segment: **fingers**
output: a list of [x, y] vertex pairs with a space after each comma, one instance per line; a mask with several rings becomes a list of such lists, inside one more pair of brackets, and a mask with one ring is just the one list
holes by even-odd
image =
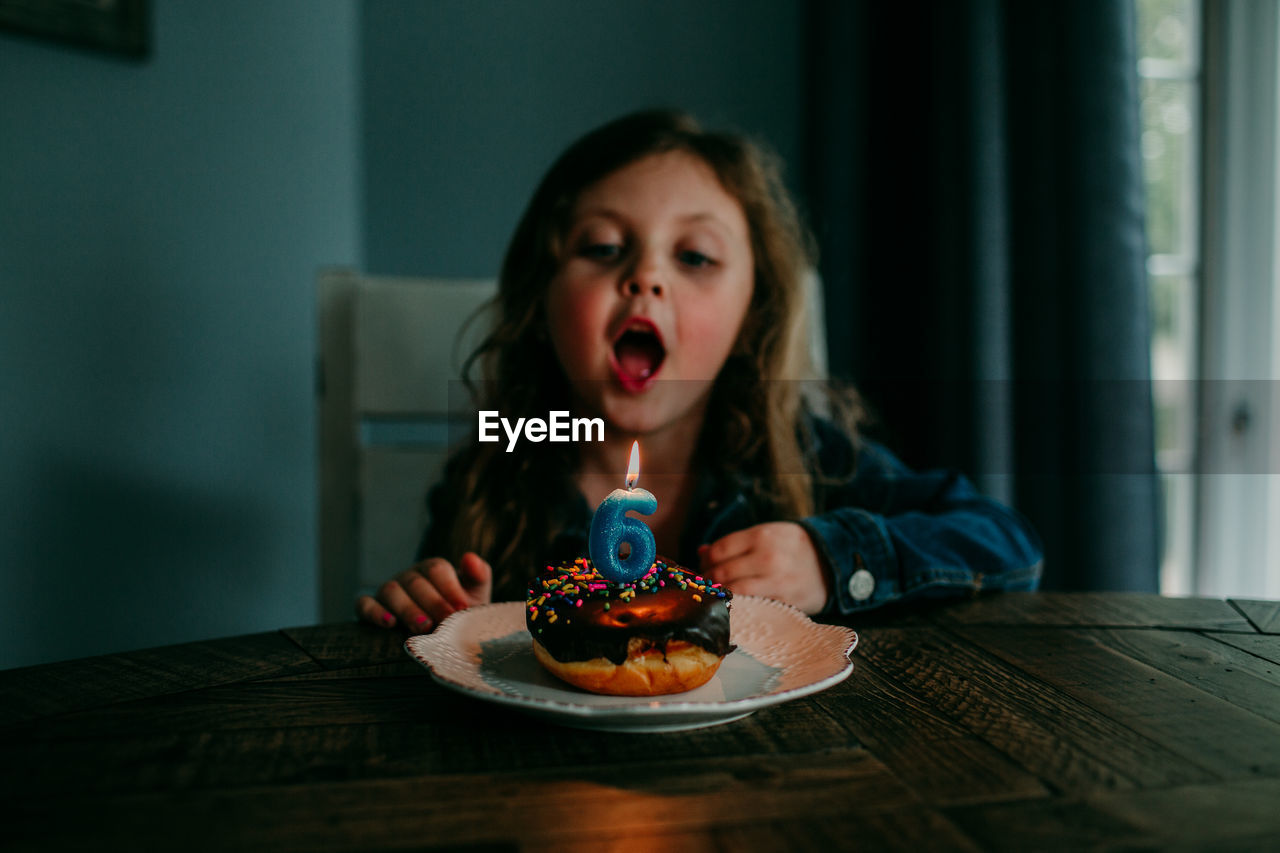
[[830, 585], [813, 544], [803, 527], [792, 522], [763, 523], [726, 536], [716, 542], [699, 549], [703, 574], [724, 585], [738, 595], [756, 595], [777, 599], [793, 605], [808, 613], [818, 613], [826, 603]]
[[[457, 586], [456, 576], [451, 565], [442, 560], [433, 559], [417, 565], [398, 576], [397, 580], [410, 601], [410, 605], [420, 608], [433, 626], [457, 610], [447, 598], [441, 586], [447, 583]], [[400, 611], [393, 607], [392, 611], [401, 616]], [[425, 625], [421, 630], [431, 630]]]
[[401, 573], [381, 586], [375, 596], [360, 596], [355, 603], [357, 616], [368, 623], [388, 627], [398, 623], [413, 631], [426, 633], [454, 612], [490, 600], [492, 585], [492, 570], [489, 564], [475, 553], [467, 552], [459, 562], [458, 572], [448, 561], [438, 558], [428, 559]]
[[[425, 590], [420, 586], [429, 584], [416, 570], [410, 570], [395, 578], [386, 582], [378, 589], [377, 598], [380, 603], [399, 619], [408, 630], [423, 633], [429, 632], [443, 616], [438, 612], [442, 602], [438, 595], [432, 598], [423, 594]], [[424, 601], [419, 601], [409, 593], [411, 589], [423, 597]], [[438, 608], [434, 617], [428, 610], [433, 606]]]
[[[439, 562], [452, 574], [452, 569], [445, 561], [426, 561], [385, 582], [378, 590], [374, 604], [378, 605], [408, 630], [420, 633], [427, 633], [456, 609], [444, 597], [433, 582], [423, 572], [434, 572], [438, 581], [444, 581], [446, 572], [433, 564]], [[366, 611], [375, 617], [382, 618], [367, 604], [357, 603], [358, 609], [363, 606], [362, 617]]]
[[355, 607], [357, 618], [370, 624], [386, 628], [393, 627], [397, 622], [396, 618], [372, 596], [362, 595], [357, 598]]
[[728, 587], [736, 593], [749, 580], [763, 577], [766, 573], [765, 568], [753, 553], [749, 552], [730, 560], [716, 565], [704, 570], [704, 574], [719, 583]]
[[702, 569], [709, 569], [730, 560], [748, 553], [754, 549], [759, 533], [758, 527], [749, 527], [727, 535], [708, 545], [701, 546], [698, 551]]
[[463, 585], [469, 593], [474, 603], [487, 603], [491, 597], [493, 572], [490, 564], [474, 552], [465, 552], [459, 560], [458, 575]]
[[756, 575], [740, 578], [731, 583], [724, 583], [736, 596], [756, 596], [783, 600], [779, 593], [777, 584], [767, 577]]
[[826, 596], [820, 578], [791, 570], [791, 566], [781, 566], [759, 559], [755, 553], [726, 563], [712, 572], [712, 577], [736, 595], [772, 598], [795, 606], [807, 613], [815, 613], [825, 604]]
[[[436, 597], [445, 603], [451, 612], [468, 608], [470, 602], [457, 572], [447, 561], [438, 558], [429, 560], [417, 567], [420, 578], [423, 574], [433, 589], [423, 591], [433, 602]], [[415, 592], [414, 596], [420, 603], [427, 604]]]

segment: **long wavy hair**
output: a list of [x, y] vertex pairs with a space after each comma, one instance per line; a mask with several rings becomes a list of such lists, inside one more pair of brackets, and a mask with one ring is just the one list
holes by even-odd
[[[503, 262], [493, 313], [494, 327], [466, 363], [464, 375], [472, 375], [478, 363], [483, 382], [471, 390], [481, 409], [500, 409], [506, 418], [532, 417], [570, 408], [569, 383], [546, 334], [545, 296], [560, 265], [572, 213], [582, 192], [608, 175], [647, 156], [677, 151], [694, 155], [712, 168], [723, 188], [739, 202], [748, 222], [755, 277], [751, 302], [731, 354], [715, 380], [696, 457], [713, 472], [738, 474], [778, 519], [796, 519], [812, 513], [814, 477], [812, 438], [801, 415], [806, 380], [816, 379], [806, 333], [809, 314], [806, 280], [814, 265], [815, 248], [783, 184], [777, 160], [763, 148], [738, 135], [704, 131], [692, 117], [679, 111], [649, 110], [624, 116], [592, 131], [570, 146], [546, 173], [518, 223]], [[495, 569], [495, 598], [518, 598], [528, 577], [539, 568], [552, 542], [569, 521], [578, 462], [573, 443], [524, 444], [520, 453], [506, 453], [503, 444], [469, 442], [446, 469], [445, 492], [456, 499], [453, 523], [444, 538], [451, 560], [471, 549], [488, 559]], [[851, 426], [856, 405], [850, 395], [836, 395], [835, 408]]]

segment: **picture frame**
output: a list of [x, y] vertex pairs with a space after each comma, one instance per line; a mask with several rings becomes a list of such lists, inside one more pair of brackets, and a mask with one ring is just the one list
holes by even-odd
[[149, 0], [0, 0], [0, 31], [14, 32], [37, 38], [135, 59], [147, 57], [150, 47]]

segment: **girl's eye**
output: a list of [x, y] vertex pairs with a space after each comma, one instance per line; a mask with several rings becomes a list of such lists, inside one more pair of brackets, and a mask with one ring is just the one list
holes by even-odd
[[690, 267], [699, 268], [709, 266], [715, 263], [712, 258], [702, 253], [695, 250], [686, 250], [679, 253], [679, 260], [685, 265]]
[[582, 247], [579, 251], [580, 256], [591, 259], [610, 260], [618, 257], [621, 253], [621, 245], [610, 243], [590, 243]]

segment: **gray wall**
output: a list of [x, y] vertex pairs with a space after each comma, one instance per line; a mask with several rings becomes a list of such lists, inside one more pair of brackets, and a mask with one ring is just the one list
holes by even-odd
[[153, 56], [140, 64], [0, 35], [0, 667], [314, 622], [317, 610], [313, 287], [317, 268], [338, 262], [390, 273], [478, 276], [495, 274], [506, 239], [541, 172], [565, 144], [591, 126], [630, 109], [660, 104], [686, 106], [712, 124], [737, 126], [773, 144], [798, 174], [802, 111], [801, 12], [792, 0], [631, 2], [479, 0], [153, 0]]
[[788, 0], [537, 0], [431, 0], [372, 0], [363, 6], [364, 180], [364, 235], [367, 265], [372, 272], [492, 277], [498, 270], [507, 239], [542, 173], [569, 142], [594, 126], [634, 108], [675, 105], [694, 112], [708, 125], [733, 127], [759, 137], [787, 160], [791, 187], [801, 184], [803, 4]]
[[313, 281], [321, 263], [359, 263], [357, 7], [352, 0], [244, 0], [153, 2], [154, 55], [138, 64], [0, 35], [0, 511], [0, 667], [312, 622], [317, 609], [313, 387]]

